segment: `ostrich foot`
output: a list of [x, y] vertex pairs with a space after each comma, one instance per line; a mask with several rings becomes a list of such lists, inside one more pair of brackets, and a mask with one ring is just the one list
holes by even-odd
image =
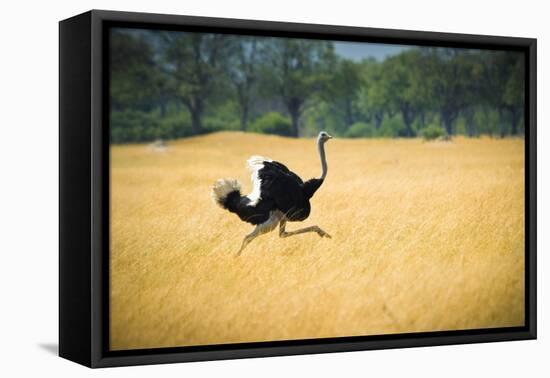
[[323, 230], [319, 228], [317, 231], [318, 235], [322, 238], [325, 237], [330, 239], [332, 238], [330, 234], [329, 234]]
[[333, 238], [329, 235], [329, 234], [317, 226], [316, 225], [293, 231], [286, 231], [285, 228], [286, 223], [282, 222], [281, 223], [280, 227], [279, 236], [283, 238], [295, 235], [311, 232], [315, 232], [321, 237]]

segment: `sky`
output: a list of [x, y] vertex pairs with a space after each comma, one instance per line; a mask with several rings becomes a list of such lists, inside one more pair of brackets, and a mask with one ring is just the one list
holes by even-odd
[[[353, 42], [333, 41], [336, 53], [345, 58], [358, 62], [366, 58], [373, 58], [378, 61], [382, 61], [390, 56], [398, 54], [404, 50], [412, 47], [405, 45], [387, 44], [360, 42]], [[140, 29], [127, 29], [126, 32], [131, 33], [148, 35], [151, 31]]]
[[387, 44], [380, 44], [357, 42], [335, 42], [334, 43], [336, 53], [341, 56], [355, 61], [359, 61], [365, 58], [373, 58], [378, 61], [382, 61], [390, 56], [395, 55], [408, 48], [411, 46]]

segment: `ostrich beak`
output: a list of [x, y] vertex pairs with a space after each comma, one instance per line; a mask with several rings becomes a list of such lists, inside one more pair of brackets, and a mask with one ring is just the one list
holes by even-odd
[[327, 134], [327, 138], [330, 139], [334, 138], [332, 136]]

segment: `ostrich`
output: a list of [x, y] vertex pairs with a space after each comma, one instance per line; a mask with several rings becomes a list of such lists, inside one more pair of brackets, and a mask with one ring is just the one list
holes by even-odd
[[274, 230], [279, 223], [279, 236], [283, 238], [309, 232], [315, 232], [321, 237], [331, 238], [331, 236], [316, 225], [292, 231], [285, 231], [286, 222], [304, 221], [310, 214], [310, 199], [322, 184], [327, 174], [327, 166], [324, 145], [332, 136], [322, 130], [317, 137], [317, 146], [321, 162], [321, 177], [311, 179], [305, 182], [298, 176], [281, 163], [259, 156], [253, 156], [246, 162], [252, 173], [251, 178], [253, 186], [252, 192], [246, 196], [242, 196], [240, 191], [241, 187], [236, 179], [220, 179], [215, 182], [212, 189], [212, 198], [220, 207], [238, 215], [241, 220], [252, 224], [256, 226], [252, 232], [245, 236], [237, 255], [238, 256], [251, 241], [261, 235]]

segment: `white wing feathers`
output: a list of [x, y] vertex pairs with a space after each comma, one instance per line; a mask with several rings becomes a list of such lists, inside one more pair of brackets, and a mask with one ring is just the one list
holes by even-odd
[[251, 179], [253, 186], [252, 192], [247, 196], [250, 201], [249, 206], [256, 206], [261, 199], [261, 180], [259, 177], [259, 172], [264, 166], [265, 161], [271, 162], [273, 160], [256, 155], [251, 157], [247, 161], [247, 166], [251, 172]]

